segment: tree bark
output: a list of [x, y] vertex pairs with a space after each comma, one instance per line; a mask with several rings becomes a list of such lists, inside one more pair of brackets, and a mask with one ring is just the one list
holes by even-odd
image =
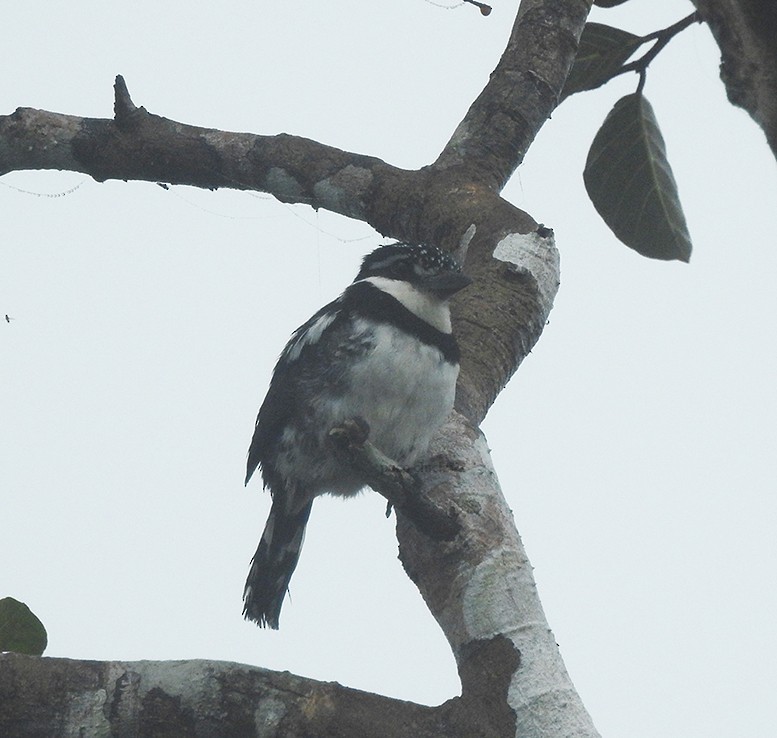
[[708, 24], [721, 51], [721, 76], [730, 102], [746, 110], [763, 130], [773, 153], [777, 159], [777, 4], [772, 0], [693, 0], [703, 20]]
[[451, 542], [434, 541], [420, 533], [413, 524], [400, 515], [397, 528], [402, 563], [446, 635], [454, 652], [462, 684], [462, 694], [433, 709], [340, 686], [244, 665], [205, 661], [161, 662], [101, 662], [41, 658], [10, 654], [0, 655], [0, 734], [5, 738], [29, 738], [72, 735], [239, 737], [258, 736], [357, 738], [415, 738], [592, 737], [598, 735], [571, 682], [537, 596], [532, 571], [490, 462], [484, 437], [461, 416], [455, 413], [435, 442], [434, 451], [439, 452], [423, 477], [426, 493], [439, 505], [454, 505], [463, 531]]
[[441, 509], [453, 505], [462, 528], [452, 541], [426, 538], [399, 513], [397, 528], [402, 563], [446, 635], [455, 656], [463, 694], [433, 709], [256, 668], [207, 662], [101, 663], [4, 655], [0, 660], [0, 735], [341, 736], [584, 737], [598, 735], [573, 688], [539, 602], [530, 567], [477, 425], [543, 330], [559, 284], [558, 257], [551, 232], [498, 195], [556, 105], [590, 7], [590, 0], [524, 0], [500, 64], [435, 162], [417, 171], [402, 170], [375, 158], [346, 152], [295, 136], [260, 136], [199, 128], [168, 120], [134, 105], [121, 78], [117, 78], [114, 119], [88, 119], [23, 108], [0, 119], [0, 173], [20, 169], [66, 169], [83, 172], [101, 181], [111, 178], [265, 191], [286, 202], [303, 202], [367, 221], [382, 233], [410, 242], [430, 242], [450, 250], [468, 245], [465, 269], [476, 281], [454, 304], [455, 329], [462, 349], [462, 365], [455, 412], [434, 443], [434, 459], [421, 476], [423, 490]]

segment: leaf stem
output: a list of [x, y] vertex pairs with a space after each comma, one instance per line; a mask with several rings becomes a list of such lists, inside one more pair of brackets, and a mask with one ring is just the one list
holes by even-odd
[[666, 28], [655, 31], [640, 38], [644, 42], [656, 39], [659, 40], [664, 40], [662, 46], [666, 44], [673, 37], [695, 22], [702, 22], [697, 10], [693, 13], [671, 25]]
[[492, 12], [492, 7], [476, 0], [463, 0], [463, 2], [469, 3], [479, 8], [482, 15], [487, 16]]
[[671, 40], [677, 35], [695, 22], [702, 22], [697, 10], [686, 17], [663, 29], [652, 32], [640, 38], [640, 43], [655, 41], [654, 45], [640, 58], [623, 66], [612, 77], [632, 71], [639, 73], [640, 79], [637, 92], [641, 92], [645, 82], [647, 67]]
[[643, 68], [638, 70], [639, 78], [638, 87], [637, 85], [636, 94], [641, 95], [645, 85], [646, 79], [646, 70], [647, 69]]

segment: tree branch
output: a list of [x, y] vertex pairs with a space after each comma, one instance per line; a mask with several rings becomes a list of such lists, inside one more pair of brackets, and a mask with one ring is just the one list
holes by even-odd
[[[114, 91], [115, 95], [114, 110], [114, 115], [117, 126], [122, 129], [130, 128], [132, 119], [140, 111], [134, 104], [131, 98], [123, 76], [119, 75], [115, 78]], [[145, 109], [141, 109], [141, 112], [146, 113]]]
[[721, 51], [721, 77], [731, 103], [746, 110], [763, 130], [773, 153], [777, 159], [777, 42], [777, 5], [771, 0], [692, 0], [702, 19], [708, 24]]
[[499, 192], [521, 162], [535, 137], [559, 102], [559, 95], [576, 55], [579, 37], [591, 6], [590, 0], [525, 0], [521, 4], [507, 47], [484, 89], [474, 102], [433, 166], [439, 169], [462, 169], [464, 177]]
[[[486, 188], [461, 180], [458, 171], [430, 168], [414, 171], [401, 170], [373, 157], [350, 153], [300, 137], [285, 134], [265, 136], [208, 129], [182, 124], [151, 113], [133, 104], [122, 78], [116, 82], [116, 119], [93, 119], [23, 108], [8, 116], [0, 116], [0, 173], [24, 169], [64, 169], [86, 173], [98, 180], [117, 179], [186, 184], [213, 189], [224, 187], [264, 191], [285, 202], [302, 202], [366, 221], [382, 233], [413, 242], [430, 242], [455, 252], [464, 234], [475, 227], [466, 267], [476, 283], [454, 300], [454, 312], [459, 321], [458, 333], [463, 352], [457, 407], [476, 423], [482, 419], [491, 403], [537, 340], [546, 321], [558, 283], [558, 272], [551, 274], [547, 286], [537, 281], [548, 272], [542, 261], [558, 266], [552, 238], [543, 238], [542, 254], [532, 245], [538, 226], [533, 219]], [[495, 252], [526, 237], [527, 253], [517, 250], [505, 263]]]
[[655, 41], [652, 47], [641, 57], [624, 65], [610, 76], [604, 83], [618, 76], [631, 72], [639, 73], [640, 80], [637, 92], [641, 92], [645, 84], [647, 68], [669, 42], [676, 36], [692, 24], [701, 22], [698, 12], [694, 12], [677, 22], [665, 28], [650, 33], [640, 38], [640, 44], [651, 41]]
[[[454, 413], [434, 442], [431, 451], [446, 460], [423, 473], [423, 493], [438, 505], [454, 504], [461, 530], [453, 541], [435, 541], [424, 535], [404, 516], [398, 512], [397, 535], [400, 545], [400, 559], [409, 577], [413, 580], [450, 643], [462, 682], [462, 704], [472, 711], [485, 700], [504, 701], [513, 715], [512, 730], [492, 734], [522, 737], [591, 738], [598, 735], [571, 682], [539, 601], [530, 565], [488, 455], [485, 438], [461, 416]], [[551, 730], [543, 718], [552, 714], [556, 722]]]
[[449, 506], [445, 509], [440, 508], [420, 492], [419, 480], [367, 441], [370, 429], [362, 418], [353, 418], [332, 429], [329, 435], [336, 453], [347, 464], [360, 472], [367, 485], [380, 494], [400, 513], [404, 513], [423, 534], [435, 540], [452, 540], [459, 531], [455, 510]]
[[0, 116], [0, 174], [22, 169], [64, 169], [88, 174], [98, 181], [110, 179], [161, 182], [190, 185], [208, 189], [227, 188], [268, 192], [283, 202], [302, 202], [317, 208], [321, 207], [355, 218], [366, 218], [365, 199], [369, 197], [374, 170], [379, 167], [398, 175], [402, 172], [376, 158], [352, 154], [300, 137], [286, 135], [268, 136], [228, 132], [187, 125], [152, 114], [132, 103], [123, 78], [118, 75], [115, 86], [115, 119], [83, 118], [21, 107], [9, 116]]
[[[203, 720], [235, 710], [246, 735], [416, 736], [439, 735], [473, 738], [515, 735], [587, 738], [598, 735], [571, 684], [539, 602], [530, 567], [476, 425], [542, 332], [559, 284], [559, 265], [552, 232], [497, 195], [555, 106], [590, 5], [589, 0], [524, 0], [507, 49], [489, 82], [434, 165], [415, 172], [401, 170], [375, 158], [349, 153], [292, 135], [258, 136], [197, 128], [156, 116], [133, 103], [122, 80], [117, 78], [115, 120], [87, 119], [22, 108], [0, 119], [0, 173], [16, 169], [47, 168], [79, 170], [101, 181], [110, 178], [266, 191], [286, 202], [301, 202], [365, 220], [382, 233], [413, 242], [429, 242], [454, 252], [465, 234], [472, 235], [465, 268], [476, 282], [454, 299], [453, 310], [462, 358], [456, 405], [458, 410], [435, 441], [433, 452], [444, 460], [419, 474], [421, 493], [443, 511], [454, 505], [459, 533], [437, 540], [418, 531], [412, 506], [396, 513], [401, 560], [451, 644], [462, 683], [462, 695], [435, 709], [408, 705], [401, 714], [384, 711], [373, 696], [345, 697], [347, 691], [302, 680], [282, 683], [290, 703], [241, 670], [232, 681], [216, 667], [191, 662], [191, 673], [180, 672], [173, 684], [164, 665], [111, 667], [98, 679], [99, 666], [76, 672], [78, 700], [57, 698], [50, 708], [69, 714], [105, 715], [104, 705], [118, 704], [110, 726], [119, 725], [126, 713], [129, 735], [159, 706], [175, 717], [187, 714], [186, 680], [203, 689], [212, 681], [214, 697], [204, 705]], [[137, 696], [122, 707], [119, 677], [132, 690], [140, 673]], [[18, 669], [0, 694], [23, 694]], [[239, 697], [224, 695], [224, 683], [238, 684]], [[26, 703], [27, 717], [34, 720], [36, 706]], [[58, 681], [44, 679], [56, 691]]]
[[334, 738], [501, 738], [508, 735], [523, 738], [598, 738], [596, 731], [572, 685], [538, 599], [531, 568], [489, 460], [484, 437], [460, 416], [453, 416], [432, 449], [446, 461], [424, 469], [422, 492], [441, 508], [454, 504], [461, 531], [452, 541], [433, 541], [399, 512], [397, 530], [402, 564], [420, 591], [452, 647], [462, 684], [462, 694], [433, 709], [300, 677], [247, 666], [206, 661], [158, 662], [98, 662], [30, 657], [14, 654], [0, 654], [0, 734], [7, 738], [52, 735], [124, 735], [273, 736], [330, 736]]
[[334, 683], [327, 683], [244, 665], [199, 660], [162, 662], [101, 662], [29, 657], [11, 653], [0, 654], [0, 695], [13, 695], [13, 699], [0, 699], [0, 733], [6, 738], [31, 738], [47, 736], [199, 736], [231, 738], [238, 736], [313, 736], [347, 738], [409, 738], [435, 738], [441, 735], [439, 728], [446, 725], [446, 717], [431, 708], [353, 690]]
[[468, 3], [478, 7], [482, 15], [487, 16], [492, 12], [492, 8], [488, 5], [477, 0], [462, 0], [466, 3]]

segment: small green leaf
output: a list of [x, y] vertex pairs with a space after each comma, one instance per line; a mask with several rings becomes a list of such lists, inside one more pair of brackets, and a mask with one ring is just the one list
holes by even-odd
[[613, 232], [623, 243], [645, 256], [658, 259], [689, 261], [692, 245], [679, 198], [677, 188], [666, 154], [665, 144], [651, 106], [641, 93], [633, 93], [620, 99], [609, 113], [591, 145], [584, 172], [585, 185], [590, 198], [598, 212]]
[[0, 599], [0, 651], [10, 651], [30, 655], [41, 655], [47, 646], [47, 635], [44, 626], [25, 604], [10, 597]]
[[573, 93], [599, 87], [610, 79], [643, 42], [640, 37], [617, 28], [597, 23], [588, 23], [583, 29], [576, 58], [561, 94], [562, 100]]

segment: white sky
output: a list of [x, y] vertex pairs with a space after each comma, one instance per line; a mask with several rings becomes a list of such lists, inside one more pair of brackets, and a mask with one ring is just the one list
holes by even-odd
[[[96, 659], [222, 659], [267, 666], [433, 705], [455, 694], [459, 684], [446, 643], [396, 559], [396, 541], [378, 496], [317, 501], [279, 632], [265, 632], [241, 619], [242, 585], [270, 503], [257, 484], [242, 488], [245, 454], [273, 364], [290, 332], [353, 279], [359, 258], [381, 240], [367, 225], [253, 194], [113, 182], [100, 185], [78, 174], [31, 172], [0, 178], [0, 312], [15, 319], [0, 323], [0, 594], [26, 601], [49, 629], [49, 656]], [[581, 174], [589, 142], [611, 105], [637, 83], [631, 78], [566, 102], [555, 114], [503, 195], [554, 229], [562, 256], [562, 286], [545, 335], [493, 408], [484, 426], [502, 482], [533, 563], [544, 605], [573, 679], [603, 736], [763, 737], [772, 731], [777, 649], [775, 433], [777, 170], [759, 128], [724, 99], [715, 47], [706, 28], [695, 26], [671, 44], [652, 67], [646, 89], [663, 129], [696, 249], [690, 264], [648, 262], [615, 242], [586, 200]], [[488, 19], [467, 5], [448, 12], [421, 0], [297, 2], [151, 3], [25, 2], [5, 8], [0, 101], [3, 115], [22, 105], [99, 118], [111, 116], [113, 76], [124, 74], [136, 105], [186, 123], [260, 133], [292, 132], [412, 168], [431, 162], [485, 82], [503, 49], [517, 3], [497, 0]], [[620, 12], [594, 15], [641, 34], [669, 24], [692, 10], [681, 0], [633, 0]]]

